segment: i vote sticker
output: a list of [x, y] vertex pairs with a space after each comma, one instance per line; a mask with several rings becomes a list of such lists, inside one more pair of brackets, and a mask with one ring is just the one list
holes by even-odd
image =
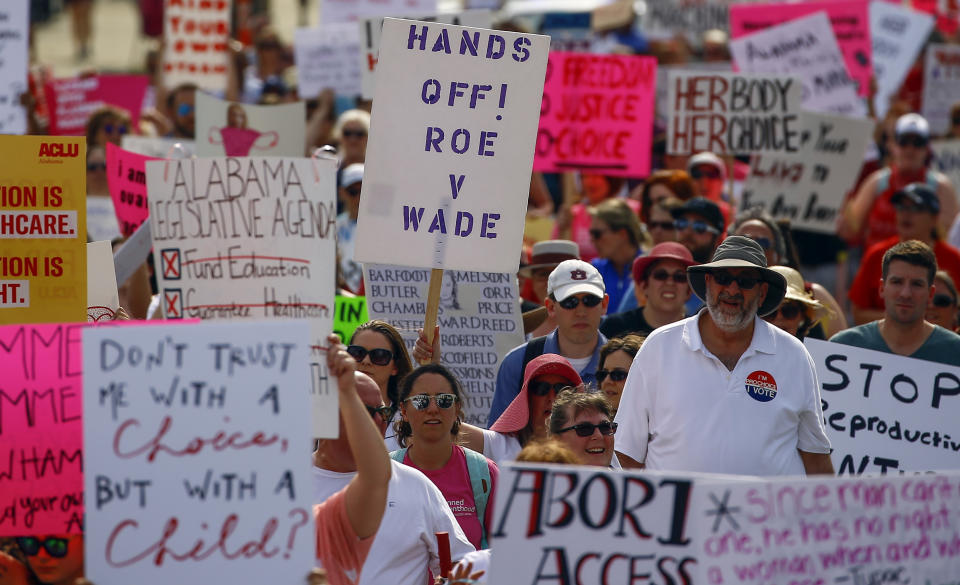
[[764, 371], [754, 371], [747, 376], [745, 383], [745, 387], [748, 395], [755, 400], [762, 402], [768, 402], [774, 399], [777, 393], [777, 386], [775, 380], [772, 375]]

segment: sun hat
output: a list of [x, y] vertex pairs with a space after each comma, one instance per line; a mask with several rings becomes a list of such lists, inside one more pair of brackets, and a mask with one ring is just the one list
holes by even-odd
[[718, 246], [710, 263], [692, 266], [687, 269], [690, 285], [697, 297], [706, 302], [706, 292], [705, 275], [715, 270], [731, 268], [754, 268], [760, 271], [762, 280], [769, 285], [766, 297], [758, 309], [758, 315], [763, 316], [777, 309], [786, 292], [787, 281], [783, 275], [767, 267], [766, 258], [763, 250], [757, 242], [744, 236], [729, 236]]
[[512, 433], [519, 432], [527, 426], [530, 416], [529, 409], [528, 388], [530, 381], [538, 377], [550, 374], [555, 374], [563, 377], [570, 381], [572, 386], [577, 386], [581, 384], [582, 380], [578, 373], [566, 359], [558, 354], [547, 353], [536, 357], [529, 362], [525, 368], [523, 382], [520, 392], [491, 426], [490, 430], [502, 433]]
[[911, 183], [898, 191], [889, 199], [894, 206], [904, 199], [908, 199], [915, 205], [920, 208], [926, 209], [935, 215], [940, 212], [940, 201], [935, 191], [927, 185], [923, 183]]
[[602, 298], [605, 294], [605, 286], [602, 276], [594, 266], [581, 260], [567, 260], [557, 265], [548, 277], [547, 293], [559, 302], [574, 294], [588, 293]]
[[633, 263], [632, 270], [633, 279], [635, 283], [641, 282], [648, 267], [655, 262], [661, 260], [674, 260], [683, 264], [688, 267], [696, 264], [690, 251], [684, 246], [677, 242], [668, 241], [655, 245], [647, 255], [636, 258]]
[[708, 151], [703, 151], [689, 158], [687, 164], [687, 173], [691, 172], [697, 165], [709, 165], [714, 167], [719, 170], [722, 179], [725, 181], [727, 172], [726, 167], [722, 160], [715, 154]]
[[564, 260], [580, 259], [579, 248], [575, 242], [567, 240], [545, 240], [534, 243], [528, 263], [521, 267], [517, 274], [524, 277], [530, 277], [533, 271], [542, 268], [554, 268]]
[[812, 294], [807, 292], [804, 280], [801, 274], [795, 269], [785, 266], [774, 266], [769, 269], [783, 275], [787, 284], [784, 300], [800, 302], [807, 307], [807, 318], [810, 327], [825, 318], [830, 314], [830, 309], [817, 300], [813, 298]]

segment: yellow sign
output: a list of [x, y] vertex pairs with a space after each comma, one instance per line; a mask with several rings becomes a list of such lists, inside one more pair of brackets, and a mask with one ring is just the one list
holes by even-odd
[[86, 196], [85, 137], [0, 136], [0, 324], [86, 321]]

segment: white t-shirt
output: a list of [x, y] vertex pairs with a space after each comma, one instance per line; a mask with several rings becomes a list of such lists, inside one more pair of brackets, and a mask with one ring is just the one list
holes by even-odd
[[488, 458], [495, 462], [498, 466], [505, 461], [514, 461], [522, 448], [518, 440], [515, 436], [501, 433], [486, 429], [482, 429], [484, 440], [483, 454]]
[[397, 450], [401, 448], [398, 441], [398, 438], [394, 430], [394, 424], [399, 416], [399, 411], [396, 411], [388, 423], [384, 438], [386, 449], [388, 453]]
[[[439, 575], [439, 559], [435, 532], [448, 532], [450, 536], [451, 557], [455, 562], [474, 549], [462, 531], [440, 490], [418, 470], [391, 460], [392, 471], [384, 515], [362, 570], [359, 585], [428, 585], [428, 569]], [[340, 473], [326, 470], [313, 466], [314, 504], [320, 503], [347, 485], [356, 472]]]
[[806, 474], [798, 449], [812, 453], [830, 453], [830, 443], [824, 431], [818, 382], [813, 359], [798, 339], [756, 317], [753, 339], [732, 372], [703, 345], [698, 326], [700, 314], [660, 328], [647, 337], [631, 366], [617, 413], [616, 450], [642, 463], [652, 470], [706, 472], [761, 476]]
[[588, 357], [582, 358], [573, 359], [568, 357], [564, 357], [573, 367], [577, 372], [582, 372], [587, 366], [593, 358], [593, 355], [589, 355]]

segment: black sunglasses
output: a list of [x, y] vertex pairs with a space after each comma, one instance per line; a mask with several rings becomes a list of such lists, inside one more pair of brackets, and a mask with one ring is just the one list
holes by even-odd
[[352, 197], [356, 197], [360, 195], [362, 190], [361, 186], [352, 185], [345, 188], [346, 193]]
[[389, 420], [392, 413], [392, 408], [388, 406], [372, 407], [365, 404], [365, 407], [372, 418], [374, 418], [378, 415], [385, 421]]
[[616, 369], [608, 370], [604, 369], [596, 371], [596, 378], [598, 383], [602, 383], [608, 376], [613, 382], [621, 382], [626, 380], [628, 374], [627, 370], [620, 368], [614, 368]]
[[573, 386], [570, 382], [553, 383], [553, 384], [543, 381], [532, 381], [528, 383], [528, 392], [536, 396], [545, 396], [552, 391], [557, 394], [565, 388]]
[[341, 133], [344, 138], [362, 138], [367, 136], [367, 132], [362, 130], [354, 130], [344, 129]]
[[690, 227], [698, 234], [709, 232], [715, 235], [721, 233], [718, 229], [701, 220], [696, 220], [692, 221], [688, 219], [684, 218], [682, 219], [678, 219], [674, 221], [674, 226], [676, 230], [681, 231], [689, 227]]
[[772, 247], [773, 243], [769, 238], [763, 237], [759, 237], [745, 236], [755, 241], [764, 251], [768, 250]]
[[956, 301], [950, 296], [946, 294], [935, 294], [932, 300], [933, 306], [941, 308], [956, 307]]
[[42, 541], [35, 537], [29, 536], [27, 537], [19, 537], [16, 539], [19, 546], [23, 553], [27, 556], [36, 556], [42, 547], [46, 551], [49, 556], [55, 558], [62, 558], [66, 556], [68, 549], [68, 539], [56, 537], [49, 537]]
[[607, 436], [614, 435], [618, 426], [617, 422], [603, 421], [597, 424], [587, 422], [583, 422], [558, 430], [557, 433], [567, 432], [573, 429], [579, 437], [589, 437], [593, 435], [595, 430], [599, 429], [601, 435]]
[[916, 148], [923, 148], [927, 147], [929, 141], [928, 139], [917, 135], [910, 134], [901, 136], [896, 139], [897, 144], [902, 147], [908, 146], [912, 146]]
[[679, 284], [683, 284], [687, 283], [687, 277], [686, 273], [682, 271], [678, 271], [671, 273], [664, 269], [658, 269], [651, 273], [650, 277], [658, 281], [664, 282], [671, 278], [672, 278], [675, 283]]
[[661, 221], [649, 221], [647, 223], [648, 229], [653, 230], [651, 229], [671, 230], [675, 229], [675, 222]]
[[721, 178], [721, 174], [718, 169], [711, 167], [704, 168], [696, 167], [691, 170], [690, 175], [695, 180], [703, 178], [716, 179]]
[[581, 302], [582, 302], [585, 307], [590, 308], [595, 307], [601, 303], [603, 299], [593, 295], [587, 294], [581, 298], [574, 296], [568, 297], [562, 301], [558, 301], [558, 305], [565, 309], [571, 310], [577, 308]]
[[916, 205], [910, 202], [907, 202], [901, 199], [893, 204], [895, 210], [900, 211], [918, 213], [923, 212], [927, 212], [934, 213], [928, 207], [920, 205]]
[[602, 237], [608, 230], [604, 229], [590, 229], [588, 231], [591, 238], [596, 240]]
[[382, 366], [388, 365], [394, 356], [392, 351], [380, 348], [370, 350], [358, 345], [349, 345], [346, 350], [349, 355], [355, 359], [358, 363], [363, 361], [368, 354], [371, 362], [375, 365]]
[[775, 319], [778, 313], [785, 319], [790, 320], [797, 318], [802, 313], [802, 308], [798, 304], [790, 303], [781, 305], [777, 310], [765, 316], [769, 319]]
[[719, 285], [723, 287], [730, 285], [732, 282], [736, 282], [739, 288], [745, 290], [753, 289], [762, 279], [756, 277], [746, 276], [734, 276], [728, 272], [724, 271], [710, 272], [710, 274], [713, 280]]
[[128, 131], [128, 128], [126, 124], [115, 125], [111, 123], [108, 123], [103, 126], [103, 128], [106, 134], [113, 134], [115, 131], [121, 135], [125, 135]]
[[441, 409], [448, 409], [453, 406], [457, 399], [456, 395], [448, 393], [444, 393], [433, 396], [422, 394], [415, 395], [407, 398], [404, 402], [409, 402], [416, 410], [421, 411], [427, 409], [432, 398], [436, 403], [437, 407]]

